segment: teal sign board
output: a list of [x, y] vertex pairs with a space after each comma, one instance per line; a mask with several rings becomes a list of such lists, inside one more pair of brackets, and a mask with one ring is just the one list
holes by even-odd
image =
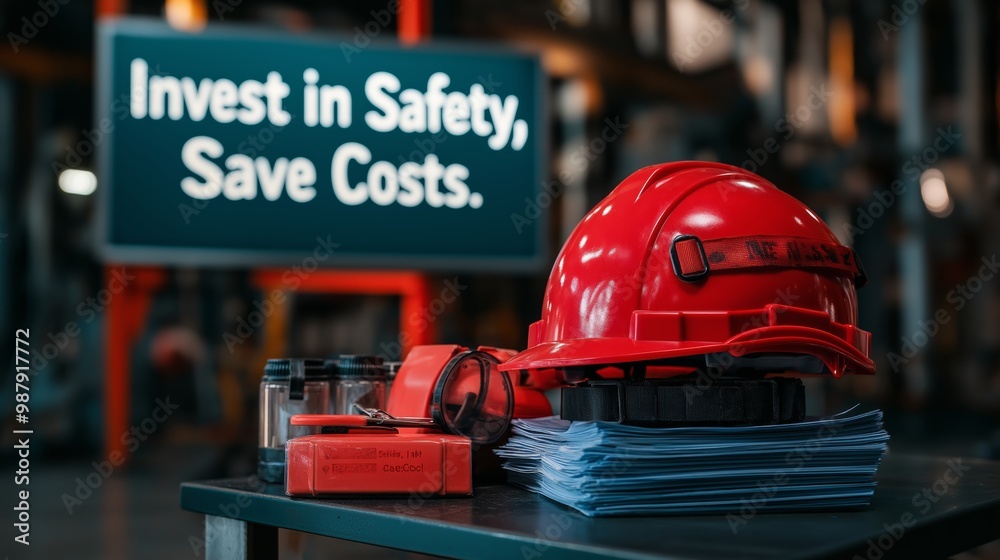
[[281, 34], [272, 31], [222, 27], [189, 35], [152, 21], [122, 20], [101, 26], [99, 44], [99, 126], [105, 139], [98, 146], [104, 249], [107, 260], [167, 264], [251, 266], [295, 263], [317, 251], [332, 253], [324, 265], [489, 270], [532, 270], [546, 260], [543, 239], [545, 213], [537, 205], [545, 162], [543, 82], [538, 57], [462, 44], [406, 48], [392, 44], [357, 46], [353, 40]]

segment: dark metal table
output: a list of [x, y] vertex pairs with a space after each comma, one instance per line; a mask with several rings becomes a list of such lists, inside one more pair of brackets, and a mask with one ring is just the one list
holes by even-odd
[[393, 499], [291, 499], [283, 495], [282, 486], [262, 486], [255, 478], [186, 483], [181, 486], [181, 507], [206, 515], [206, 558], [272, 558], [277, 556], [277, 527], [428, 554], [461, 558], [544, 559], [573, 558], [865, 558], [869, 559], [945, 557], [1000, 538], [1000, 462], [967, 459], [889, 455], [878, 472], [878, 486], [871, 507], [861, 511], [825, 513], [752, 515], [752, 504], [740, 515], [615, 518], [590, 518], [529, 492], [506, 486], [477, 487], [475, 498], [423, 499], [418, 495]]

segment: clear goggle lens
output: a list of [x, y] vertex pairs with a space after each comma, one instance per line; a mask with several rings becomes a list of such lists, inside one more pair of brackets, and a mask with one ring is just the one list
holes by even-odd
[[441, 376], [435, 391], [433, 409], [435, 420], [444, 424], [449, 432], [467, 437], [478, 444], [491, 444], [501, 439], [509, 427], [513, 412], [513, 386], [506, 372], [501, 372], [498, 368], [500, 361], [491, 355], [480, 351], [467, 351], [456, 356], [449, 362]]

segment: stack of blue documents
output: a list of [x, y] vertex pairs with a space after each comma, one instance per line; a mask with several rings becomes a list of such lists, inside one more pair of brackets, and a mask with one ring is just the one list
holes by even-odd
[[600, 422], [570, 422], [554, 417], [515, 421], [509, 442], [495, 452], [505, 460], [509, 481], [592, 516], [716, 513], [756, 511], [800, 511], [868, 506], [875, 487], [874, 474], [887, 449], [888, 434], [883, 430], [881, 410], [855, 414], [849, 411], [833, 417], [790, 424], [752, 426], [651, 428]]

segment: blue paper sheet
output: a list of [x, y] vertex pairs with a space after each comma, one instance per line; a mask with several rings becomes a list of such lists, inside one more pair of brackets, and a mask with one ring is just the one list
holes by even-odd
[[850, 508], [868, 505], [875, 488], [874, 476], [887, 447], [888, 435], [882, 427], [881, 410], [855, 414], [850, 411], [835, 416], [791, 424], [754, 426], [650, 428], [600, 422], [568, 422], [555, 417], [514, 421], [511, 440], [495, 452], [502, 458], [510, 482], [570, 506], [589, 516], [675, 514], [734, 512], [750, 506], [755, 511], [799, 511]]

